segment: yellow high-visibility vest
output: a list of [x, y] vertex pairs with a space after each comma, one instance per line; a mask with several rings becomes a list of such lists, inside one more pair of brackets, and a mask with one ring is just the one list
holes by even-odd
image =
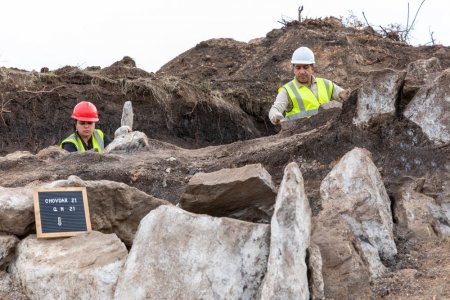
[[308, 117], [312, 116], [318, 113], [318, 110], [321, 104], [326, 103], [330, 101], [333, 89], [333, 83], [326, 79], [318, 78], [314, 78], [316, 79], [318, 98], [313, 93], [308, 87], [303, 85], [299, 87], [295, 79], [289, 82], [280, 88], [279, 91], [283, 88], [286, 89], [287, 93], [291, 100], [293, 105], [292, 110], [286, 113], [285, 119], [290, 120]]
[[[104, 150], [104, 135], [102, 131], [98, 129], [93, 130], [92, 142], [93, 148], [97, 150], [101, 154]], [[60, 146], [61, 150], [62, 148], [63, 143], [69, 142], [75, 145], [77, 152], [85, 152], [85, 147], [84, 149], [83, 143], [78, 135], [74, 133], [71, 134], [71, 135], [61, 142]]]

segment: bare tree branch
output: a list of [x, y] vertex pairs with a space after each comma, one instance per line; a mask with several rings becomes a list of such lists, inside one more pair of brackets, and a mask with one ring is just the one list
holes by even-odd
[[301, 18], [301, 13], [303, 10], [303, 6], [304, 5], [298, 7], [298, 21], [301, 22], [302, 21]]
[[367, 25], [370, 27], [371, 27], [368, 21], [367, 20], [366, 16], [365, 15], [364, 11], [363, 10], [362, 14], [365, 20]]
[[[413, 28], [415, 21], [420, 10], [423, 4], [426, 0], [423, 0], [420, 5], [417, 11], [416, 12], [415, 16], [412, 22], [410, 27], [408, 28], [407, 26], [406, 31], [404, 37], [405, 41], [407, 39], [411, 29]], [[408, 4], [409, 6], [409, 3]]]
[[33, 91], [23, 90], [17, 91], [19, 92], [23, 92], [35, 94], [50, 93], [56, 90], [57, 89], [59, 89], [67, 86], [63, 85], [60, 85], [60, 86], [55, 87], [49, 90]]
[[409, 24], [409, 16], [410, 10], [409, 3], [408, 1], [407, 16], [406, 28], [408, 28]]

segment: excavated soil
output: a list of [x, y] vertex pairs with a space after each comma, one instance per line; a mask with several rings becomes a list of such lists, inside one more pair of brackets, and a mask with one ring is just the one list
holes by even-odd
[[[450, 67], [450, 48], [441, 46], [415, 47], [383, 37], [369, 28], [361, 29], [343, 27], [338, 20], [331, 18], [324, 20], [308, 20], [302, 23], [294, 22], [268, 33], [266, 37], [243, 43], [228, 39], [216, 39], [204, 41], [166, 64], [155, 75], [136, 68], [134, 62], [127, 57], [107, 68], [90, 67], [83, 70], [69, 66], [49, 72], [30, 72], [14, 69], [0, 68], [0, 156], [23, 150], [34, 154], [19, 160], [0, 160], [0, 186], [11, 187], [66, 178], [73, 174], [85, 180], [106, 179], [126, 183], [157, 197], [177, 203], [190, 177], [198, 172], [206, 172], [260, 162], [279, 185], [285, 165], [292, 161], [299, 163], [305, 182], [305, 187], [314, 214], [321, 210], [319, 191], [320, 182], [344, 154], [355, 147], [367, 148], [372, 154], [374, 163], [379, 169], [392, 203], [403, 177], [422, 177], [426, 179], [424, 194], [433, 197], [450, 181], [449, 170], [450, 147], [435, 147], [423, 134], [420, 128], [402, 117], [402, 110], [415, 94], [414, 90], [400, 96], [397, 102], [398, 116], [375, 119], [364, 129], [352, 125], [357, 97], [357, 88], [363, 85], [370, 72], [389, 68], [403, 71], [411, 61], [437, 56], [443, 69]], [[376, 299], [450, 299], [450, 242], [448, 238], [421, 240], [397, 226], [394, 219], [396, 241], [399, 252], [397, 259], [389, 264], [390, 272], [372, 286]], [[290, 54], [299, 46], [298, 41], [310, 46], [316, 52], [317, 73], [352, 91], [341, 108], [319, 113], [316, 117], [298, 122], [293, 128], [281, 129], [270, 124], [267, 113], [275, 97], [277, 88], [292, 77], [289, 67]], [[123, 102], [132, 101], [134, 116], [133, 130], [144, 132], [150, 139], [150, 146], [140, 152], [102, 155], [94, 153], [64, 155], [49, 146], [56, 145], [70, 133], [72, 122], [69, 117], [75, 104], [84, 99], [94, 102], [100, 113], [99, 127], [111, 138], [120, 126]]]

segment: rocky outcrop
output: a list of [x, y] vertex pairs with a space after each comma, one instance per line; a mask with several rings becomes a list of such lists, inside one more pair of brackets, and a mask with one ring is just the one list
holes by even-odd
[[271, 222], [271, 229], [270, 252], [267, 266], [267, 270], [262, 287], [261, 295], [261, 299], [310, 299], [308, 286], [307, 269], [305, 261], [306, 255], [306, 249], [309, 247], [311, 223], [311, 210], [304, 189], [303, 177], [297, 163], [290, 163], [285, 169], [283, 179], [277, 197], [273, 216]]
[[406, 74], [406, 72], [387, 69], [368, 74], [368, 77], [358, 92], [358, 96], [356, 112], [356, 116], [353, 120], [353, 124], [360, 126], [369, 124], [372, 119], [380, 116], [387, 115], [392, 117], [395, 116], [396, 110], [396, 103], [400, 89]]
[[217, 218], [193, 214], [172, 206], [161, 206], [144, 217], [140, 225], [115, 292], [115, 299], [149, 299], [153, 298], [164, 299], [253, 299], [264, 276], [269, 248], [269, 226], [264, 224], [256, 224], [225, 218]]
[[75, 176], [71, 176], [66, 180], [61, 180], [50, 183], [44, 186], [48, 188], [67, 187], [86, 187], [88, 198], [92, 228], [103, 233], [115, 233], [125, 244], [129, 246], [133, 243], [134, 235], [142, 218], [143, 218], [152, 210], [163, 204], [170, 205], [168, 201], [156, 198], [141, 191], [135, 188], [122, 183], [104, 180], [94, 181], [84, 181]]
[[437, 145], [447, 145], [450, 141], [450, 85], [448, 84], [450, 80], [450, 69], [447, 69], [442, 72], [443, 73], [428, 85], [421, 87], [404, 111], [404, 116], [421, 127], [426, 136]]
[[119, 136], [126, 135], [132, 131], [133, 125], [133, 114], [132, 105], [131, 101], [126, 101], [124, 104], [121, 121], [121, 126], [115, 131], [114, 136], [115, 140], [117, 138], [121, 139], [119, 143], [113, 147], [108, 148], [109, 151], [113, 150], [116, 148], [120, 150], [128, 146], [129, 150], [135, 149], [139, 149], [141, 147], [136, 147], [136, 145], [143, 145], [144, 147], [149, 144], [147, 139], [147, 143], [134, 141], [135, 136], [130, 137], [127, 139]]
[[106, 235], [95, 231], [66, 239], [38, 240], [35, 235], [30, 235], [19, 243], [17, 250], [17, 258], [12, 265], [12, 274], [21, 285], [26, 296], [30, 299], [40, 300], [45, 299], [112, 299], [117, 280], [127, 257], [127, 251], [125, 246], [114, 234]]
[[[345, 155], [322, 182], [320, 189], [323, 209], [315, 221], [315, 226], [313, 232], [313, 240], [320, 248], [323, 259], [323, 273], [326, 297], [344, 298], [352, 295], [356, 296], [359, 292], [354, 288], [358, 286], [365, 294], [370, 295], [370, 279], [374, 279], [382, 275], [386, 269], [382, 262], [392, 261], [397, 252], [393, 236], [393, 225], [389, 199], [377, 168], [373, 163], [367, 150], [356, 148]], [[347, 290], [338, 287], [346, 286]]]
[[224, 169], [215, 172], [207, 173], [196, 173], [190, 180], [179, 202], [180, 207], [188, 211], [201, 214], [206, 214], [219, 217], [223, 216], [227, 216], [249, 221], [269, 222], [272, 207], [275, 202], [276, 193], [276, 189], [269, 173], [263, 168], [261, 164], [249, 165], [240, 168]]

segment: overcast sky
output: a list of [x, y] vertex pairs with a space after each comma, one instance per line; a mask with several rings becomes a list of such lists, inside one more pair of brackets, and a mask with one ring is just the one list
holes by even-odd
[[[410, 5], [410, 23], [422, 0], [379, 0], [371, 1], [351, 0], [329, 1], [305, 0], [301, 1], [285, 0], [230, 0], [224, 1], [188, 0], [150, 0], [146, 1], [92, 0], [63, 1], [59, 0], [3, 0], [1, 4], [0, 31], [0, 66], [39, 71], [41, 67], [48, 67], [52, 70], [68, 65], [84, 68], [90, 66], [106, 67], [125, 56], [131, 56], [136, 62], [138, 67], [150, 72], [156, 72], [161, 66], [202, 41], [214, 38], [232, 38], [239, 41], [248, 41], [255, 38], [264, 37], [271, 29], [283, 27], [278, 21], [297, 19], [299, 6], [304, 5], [302, 16], [311, 18], [331, 16], [346, 18], [352, 14], [364, 21], [362, 14], [364, 12], [370, 24], [377, 28], [394, 23], [406, 26], [408, 1]], [[431, 31], [437, 42], [446, 46], [450, 46], [450, 0], [426, 0], [420, 10], [410, 42], [414, 45], [424, 44], [431, 41]]]

